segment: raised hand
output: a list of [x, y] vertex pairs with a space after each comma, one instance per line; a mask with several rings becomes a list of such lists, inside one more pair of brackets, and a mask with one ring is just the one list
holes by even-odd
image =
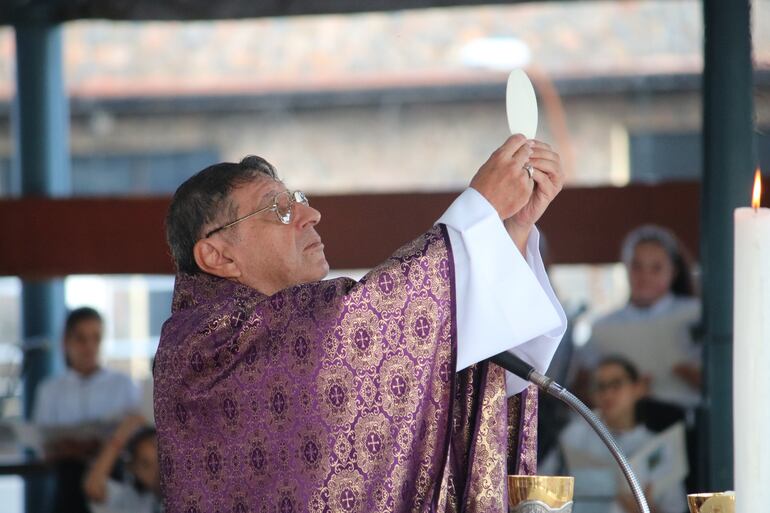
[[548, 144], [538, 141], [531, 141], [533, 150], [528, 163], [533, 166], [534, 170], [533, 180], [535, 185], [534, 190], [526, 204], [506, 220], [506, 225], [510, 230], [514, 224], [516, 229], [528, 231], [538, 221], [549, 205], [563, 188], [564, 177], [559, 156]]
[[481, 167], [471, 181], [470, 185], [485, 197], [496, 210], [502, 219], [508, 219], [522, 209], [530, 200], [534, 186], [534, 182], [523, 167], [534, 154], [531, 142], [526, 139], [522, 134], [510, 136], [503, 145], [497, 149]]

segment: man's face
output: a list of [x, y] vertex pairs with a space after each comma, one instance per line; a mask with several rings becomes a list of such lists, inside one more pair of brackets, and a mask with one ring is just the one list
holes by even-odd
[[[229, 246], [229, 250], [241, 273], [237, 280], [269, 295], [290, 286], [321, 280], [328, 273], [329, 267], [324, 254], [324, 247], [315, 228], [321, 216], [318, 211], [307, 205], [295, 203], [290, 224], [286, 225], [280, 222], [275, 212], [266, 211], [212, 236], [222, 237]], [[233, 190], [230, 196], [237, 208], [238, 217], [271, 205], [275, 194], [287, 190], [283, 183], [267, 178], [261, 178]]]
[[83, 375], [87, 375], [98, 369], [99, 349], [102, 337], [102, 322], [97, 319], [86, 318], [76, 323], [71, 330], [65, 337], [64, 344], [67, 358], [72, 369]]

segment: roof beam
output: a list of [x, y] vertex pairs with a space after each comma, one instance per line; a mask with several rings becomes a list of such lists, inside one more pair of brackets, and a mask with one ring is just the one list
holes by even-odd
[[10, 24], [32, 22], [61, 22], [79, 19], [103, 19], [145, 21], [156, 20], [207, 20], [350, 13], [475, 5], [520, 3], [524, 0], [319, 0], [273, 0], [269, 1], [237, 0], [216, 1], [206, 0], [131, 0], [0, 0], [0, 24]]
[[[126, 273], [173, 274], [172, 262], [165, 244], [163, 222], [169, 198], [128, 198], [68, 199], [26, 198], [0, 201], [0, 231], [3, 235], [3, 249], [0, 253], [0, 275], [15, 275], [34, 279], [72, 274]], [[636, 185], [621, 188], [609, 187], [565, 189], [540, 223], [541, 230], [547, 235], [554, 263], [608, 263], [618, 261], [620, 241], [629, 230], [643, 223], [656, 223], [668, 226], [681, 236], [691, 252], [698, 247], [699, 186], [695, 183], [671, 183], [654, 186]], [[340, 196], [312, 196], [313, 205], [323, 213], [323, 219], [318, 228], [325, 242], [327, 258], [334, 269], [370, 268], [388, 257], [393, 250], [431, 226], [458, 193], [398, 193], [394, 194], [360, 194]]]

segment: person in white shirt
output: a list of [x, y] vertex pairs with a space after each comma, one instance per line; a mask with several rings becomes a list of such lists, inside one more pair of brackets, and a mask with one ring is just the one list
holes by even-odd
[[690, 412], [700, 403], [701, 369], [701, 346], [694, 341], [693, 335], [700, 319], [700, 302], [695, 296], [695, 289], [687, 255], [681, 244], [671, 232], [659, 226], [645, 225], [631, 232], [624, 241], [622, 257], [628, 272], [630, 296], [625, 306], [599, 319], [594, 323], [591, 339], [582, 352], [581, 359], [586, 371], [590, 372], [601, 357], [612, 354], [622, 355], [633, 362], [649, 387], [649, 395], [654, 399], [674, 404]]
[[[615, 463], [609, 451], [598, 436], [582, 418], [575, 418], [559, 435], [559, 449], [551, 452], [540, 465], [539, 470], [543, 475], [564, 473], [576, 476], [575, 503], [575, 513], [636, 513], [637, 508], [629, 489], [623, 482], [619, 484]], [[646, 392], [640, 375], [634, 365], [622, 357], [610, 356], [601, 361], [592, 377], [593, 398], [600, 418], [608, 427], [626, 457], [631, 457], [655, 436], [636, 416], [636, 405]], [[647, 482], [642, 482], [652, 513], [683, 513], [686, 509], [686, 494], [683, 480], [677, 480], [656, 489]]]
[[40, 385], [37, 391], [34, 408], [33, 421], [46, 432], [55, 433], [46, 440], [45, 457], [57, 464], [57, 483], [55, 495], [57, 511], [88, 511], [80, 484], [85, 463], [95, 456], [100, 446], [99, 438], [55, 434], [56, 429], [73, 428], [87, 424], [118, 424], [126, 414], [139, 410], [139, 391], [128, 376], [100, 367], [99, 352], [103, 330], [102, 316], [93, 308], [83, 307], [71, 311], [66, 320], [63, 344], [68, 369], [64, 374], [49, 378]]
[[[84, 490], [89, 501], [92, 513], [152, 513], [160, 511], [160, 476], [158, 459], [156, 430], [148, 425], [146, 420], [141, 415], [128, 415], [120, 425], [111, 438], [104, 446], [90, 468], [84, 481]], [[125, 472], [122, 480], [112, 479], [110, 474], [121, 457], [125, 458]]]
[[33, 419], [36, 424], [47, 427], [57, 427], [72, 426], [90, 422], [119, 421], [125, 414], [138, 408], [139, 404], [139, 395], [137, 387], [127, 375], [100, 366], [99, 354], [103, 330], [103, 321], [100, 315], [94, 308], [82, 307], [74, 310], [69, 314], [66, 322], [63, 342], [67, 369], [64, 374], [52, 377], [43, 382], [37, 390]]

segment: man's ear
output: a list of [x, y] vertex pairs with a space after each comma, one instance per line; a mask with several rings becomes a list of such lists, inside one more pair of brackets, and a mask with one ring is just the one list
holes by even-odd
[[209, 239], [201, 239], [196, 242], [193, 249], [194, 258], [199, 268], [203, 271], [210, 274], [224, 278], [233, 279], [240, 277], [241, 273], [236, 262], [227, 254], [225, 245], [217, 241], [213, 241]]

